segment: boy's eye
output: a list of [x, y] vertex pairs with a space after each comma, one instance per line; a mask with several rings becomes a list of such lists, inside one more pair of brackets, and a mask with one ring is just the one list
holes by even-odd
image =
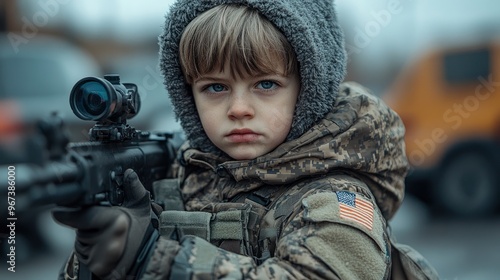
[[225, 87], [223, 85], [219, 84], [213, 84], [209, 86], [205, 89], [211, 92], [221, 92], [225, 90]]
[[258, 86], [257, 87], [261, 89], [269, 90], [275, 88], [277, 86], [275, 82], [266, 80], [267, 81], [263, 81], [259, 82]]

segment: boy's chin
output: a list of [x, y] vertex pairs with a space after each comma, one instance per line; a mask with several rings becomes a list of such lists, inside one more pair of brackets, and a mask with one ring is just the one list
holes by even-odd
[[237, 160], [251, 160], [265, 154], [266, 152], [261, 149], [249, 146], [244, 147], [240, 145], [240, 146], [227, 149], [223, 150], [225, 153], [229, 155], [232, 159]]

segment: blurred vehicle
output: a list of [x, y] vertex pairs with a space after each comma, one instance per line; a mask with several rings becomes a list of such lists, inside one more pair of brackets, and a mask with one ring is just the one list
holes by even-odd
[[433, 207], [437, 213], [445, 213], [460, 216], [476, 217], [495, 213], [500, 203], [500, 91], [500, 45], [497, 41], [465, 47], [451, 47], [429, 51], [410, 64], [382, 98], [400, 115], [406, 127], [406, 143], [407, 153], [412, 169], [407, 179], [407, 191]]
[[69, 103], [69, 94], [74, 84], [80, 79], [86, 76], [102, 76], [100, 67], [94, 59], [79, 48], [58, 38], [41, 34], [37, 34], [22, 44], [14, 45], [9, 34], [0, 34], [0, 107], [10, 107], [9, 113], [4, 112], [2, 116], [3, 123], [6, 119], [18, 124], [14, 125], [1, 124], [3, 137], [6, 129], [10, 134], [14, 133], [12, 126], [29, 131], [37, 120], [48, 116], [55, 111], [59, 112], [64, 119], [66, 126], [70, 132], [70, 140], [74, 141], [86, 139], [86, 133], [92, 124], [78, 119], [71, 110]]

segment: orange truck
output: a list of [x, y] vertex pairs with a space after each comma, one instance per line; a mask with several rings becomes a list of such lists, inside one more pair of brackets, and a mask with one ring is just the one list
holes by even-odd
[[490, 215], [498, 211], [500, 203], [500, 42], [492, 42], [472, 46], [434, 49], [420, 56], [406, 67], [382, 98], [401, 116], [406, 128], [406, 152], [412, 168], [407, 179], [407, 192], [416, 196], [440, 212], [462, 216]]

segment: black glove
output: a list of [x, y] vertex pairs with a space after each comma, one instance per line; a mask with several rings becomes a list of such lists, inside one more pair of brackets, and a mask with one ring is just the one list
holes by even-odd
[[152, 233], [151, 221], [152, 217], [150, 195], [148, 191], [144, 188], [137, 175], [133, 170], [129, 169], [124, 172], [123, 186], [125, 197], [123, 205], [119, 207], [93, 206], [81, 209], [58, 208], [52, 213], [55, 220], [64, 225], [77, 229], [75, 244], [75, 253], [80, 263], [84, 265], [94, 274], [102, 279], [123, 279], [135, 264], [137, 255], [143, 248], [143, 241], [150, 239]]

